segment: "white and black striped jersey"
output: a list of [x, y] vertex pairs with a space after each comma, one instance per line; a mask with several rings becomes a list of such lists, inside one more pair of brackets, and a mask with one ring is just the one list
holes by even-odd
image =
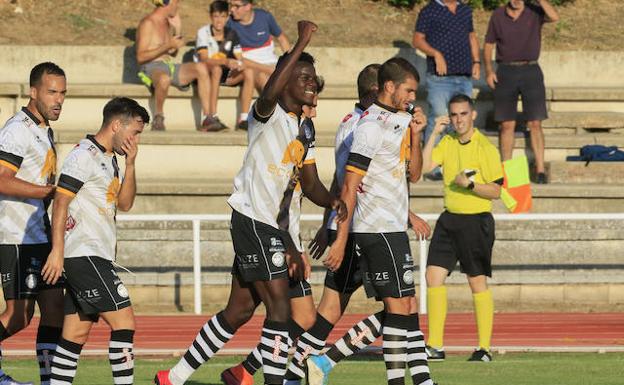
[[[353, 141], [353, 132], [363, 113], [364, 109], [362, 105], [357, 103], [353, 111], [345, 116], [339, 125], [335, 139], [335, 173], [337, 185], [341, 188], [344, 182], [345, 169]], [[327, 225], [329, 230], [337, 230], [337, 225], [335, 221], [336, 216], [336, 212], [332, 210]]]
[[353, 142], [345, 170], [363, 175], [362, 185], [357, 194], [357, 201], [353, 217], [352, 232], [361, 233], [376, 233], [399, 232], [407, 230], [409, 203], [406, 169], [410, 154], [410, 133], [408, 129], [411, 117], [408, 113], [396, 110], [376, 102], [363, 113], [353, 133]]
[[278, 103], [270, 117], [260, 117], [254, 109], [249, 119], [249, 145], [245, 155], [242, 168], [234, 179], [234, 191], [228, 202], [233, 209], [246, 216], [290, 233], [297, 248], [303, 250], [299, 237], [299, 210], [291, 210], [293, 200], [301, 199], [301, 173], [304, 164], [315, 163], [314, 141], [315, 137], [313, 125], [301, 124], [295, 114], [288, 113]]
[[[30, 183], [42, 186], [55, 183], [56, 165], [56, 155], [52, 128], [45, 126], [40, 126], [41, 122], [24, 106], [19, 112], [6, 122], [5, 126], [0, 131], [0, 164], [16, 172], [15, 177]], [[50, 202], [39, 199], [14, 197], [0, 194], [0, 244], [35, 244], [48, 243], [50, 226], [47, 208]]]
[[121, 185], [118, 165], [114, 153], [107, 153], [105, 148], [98, 143], [93, 136], [88, 135], [86, 139], [81, 140], [77, 146], [69, 153], [62, 166], [57, 189], [58, 192], [74, 197], [70, 203], [65, 232], [65, 247], [64, 252], [65, 258], [95, 256], [114, 261], [116, 252], [116, 220], [117, 200]]

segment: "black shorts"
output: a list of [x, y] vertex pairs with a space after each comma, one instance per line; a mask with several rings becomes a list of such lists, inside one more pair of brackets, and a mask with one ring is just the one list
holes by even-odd
[[117, 311], [130, 306], [131, 304], [128, 291], [119, 277], [111, 261], [100, 257], [92, 256], [66, 258], [64, 262], [64, 273], [66, 285], [65, 304], [65, 315], [72, 314], [78, 312], [88, 316], [93, 320], [97, 321], [99, 314], [104, 312]]
[[261, 222], [252, 219], [234, 210], [232, 214], [230, 229], [235, 255], [232, 271], [242, 282], [267, 281], [277, 279], [287, 279], [289, 274], [286, 259], [286, 242], [290, 237], [288, 233]]
[[312, 294], [311, 285], [306, 279], [301, 281], [290, 279], [289, 282], [289, 298], [293, 299], [294, 298], [299, 298], [309, 296]]
[[522, 100], [523, 118], [528, 121], [544, 120], [548, 118], [546, 103], [546, 97], [544, 81], [542, 70], [538, 64], [514, 65], [499, 64], [497, 71], [497, 76], [498, 82], [494, 91], [495, 120], [499, 122], [504, 121], [515, 121], [517, 117], [518, 98], [520, 94]]
[[44, 244], [20, 245], [0, 245], [0, 269], [3, 291], [5, 300], [18, 300], [35, 298], [40, 291], [55, 288], [63, 288], [63, 280], [59, 279], [55, 285], [49, 285], [44, 282], [41, 276], [41, 270], [45, 264], [52, 247], [48, 242]]
[[[327, 270], [324, 285], [329, 288], [344, 294], [351, 294], [357, 290], [363, 283], [360, 262], [360, 258], [357, 252], [353, 234], [349, 234], [345, 248], [345, 253], [343, 261], [338, 270], [334, 271]], [[328, 235], [329, 245], [333, 244], [336, 238], [337, 232], [334, 230], [328, 230]]]
[[491, 213], [469, 214], [453, 214], [445, 211], [440, 216], [436, 224], [429, 249], [427, 266], [439, 266], [448, 270], [450, 275], [459, 260], [461, 271], [471, 277], [482, 275], [491, 276], [491, 262], [492, 250], [495, 238], [495, 223]]
[[360, 254], [360, 261], [366, 293], [369, 298], [374, 297], [379, 300], [387, 297], [400, 298], [415, 295], [414, 280], [413, 272], [414, 268], [407, 232], [393, 232], [391, 233], [354, 233], [354, 239]]

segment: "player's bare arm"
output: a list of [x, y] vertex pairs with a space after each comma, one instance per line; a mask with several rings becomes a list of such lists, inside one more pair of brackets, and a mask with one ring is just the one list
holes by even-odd
[[16, 171], [3, 165], [0, 165], [0, 194], [8, 196], [23, 198], [44, 199], [50, 197], [54, 194], [55, 189], [55, 185], [47, 185], [43, 186], [34, 184], [23, 180], [16, 177]]
[[[308, 246], [310, 252], [313, 259], [318, 259], [322, 256], [326, 249], [329, 241], [327, 229], [330, 216], [333, 209], [325, 208], [323, 217], [323, 221], [315, 236]], [[330, 188], [329, 193], [333, 196], [338, 196], [340, 193], [339, 188], [335, 172], [333, 178]]]
[[328, 254], [323, 263], [327, 268], [334, 271], [338, 269], [340, 266], [344, 257], [345, 248], [350, 230], [350, 225], [352, 220], [357, 198], [357, 191], [364, 176], [350, 171], [346, 171], [345, 180], [342, 187], [341, 198], [346, 205], [347, 215], [345, 220], [338, 223], [337, 238], [330, 248]]
[[122, 211], [128, 211], [132, 208], [136, 194], [135, 162], [138, 151], [138, 146], [139, 136], [129, 136], [122, 145], [122, 148], [126, 155], [126, 159], [124, 179], [118, 196], [117, 208]]
[[42, 277], [47, 284], [55, 284], [60, 277], [63, 271], [64, 255], [64, 237], [69, 205], [75, 196], [57, 191], [54, 198], [53, 211], [51, 222], [52, 249], [45, 264], [42, 269]]
[[413, 183], [419, 181], [422, 173], [423, 160], [421, 144], [422, 133], [427, 124], [427, 119], [421, 107], [416, 107], [412, 115], [412, 119], [409, 124], [410, 130], [410, 144], [411, 142], [410, 150], [409, 175], [409, 181]]
[[255, 105], [256, 112], [262, 117], [270, 116], [276, 105], [280, 94], [286, 85], [294, 68], [301, 54], [309, 43], [313, 34], [318, 28], [315, 24], [309, 21], [298, 21], [298, 40], [290, 53], [284, 61], [273, 73], [269, 79], [264, 89], [258, 99]]
[[304, 164], [302, 176], [302, 189], [305, 196], [311, 201], [317, 205], [329, 209], [333, 209], [337, 211], [337, 219], [339, 222], [344, 220], [346, 216], [346, 212], [344, 204], [340, 199], [330, 193], [319, 179], [316, 164], [313, 163], [309, 164]]
[[410, 226], [417, 236], [427, 239], [431, 236], [431, 228], [427, 222], [410, 210], [408, 218]]

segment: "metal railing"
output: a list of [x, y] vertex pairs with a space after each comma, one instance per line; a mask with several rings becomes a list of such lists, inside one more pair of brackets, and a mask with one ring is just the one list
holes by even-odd
[[[230, 221], [231, 215], [227, 214], [207, 214], [203, 215], [183, 214], [147, 214], [143, 215], [117, 215], [117, 221], [164, 221], [191, 222], [193, 235], [193, 271], [194, 293], [194, 314], [201, 314], [202, 310], [201, 285], [201, 271], [200, 228], [201, 222]], [[554, 220], [567, 221], [590, 220], [624, 220], [624, 213], [544, 213], [540, 214], [493, 214], [496, 221], [533, 221]], [[427, 286], [425, 276], [428, 249], [427, 251], [427, 239], [419, 239], [420, 256], [419, 261], [419, 305], [421, 314], [426, 314], [427, 305], [426, 300]], [[312, 215], [308, 214], [300, 216], [302, 221], [322, 221], [322, 215]], [[440, 214], [419, 214], [421, 218], [428, 221], [437, 220]]]

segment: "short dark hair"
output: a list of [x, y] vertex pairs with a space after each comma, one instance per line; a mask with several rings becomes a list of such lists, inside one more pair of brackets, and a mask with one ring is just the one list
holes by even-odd
[[317, 89], [317, 94], [320, 94], [324, 89], [325, 85], [325, 81], [323, 77], [322, 76], [318, 76], [316, 77]]
[[472, 111], [474, 108], [474, 102], [472, 98], [464, 94], [459, 93], [461, 94], [455, 94], [450, 100], [448, 105], [460, 103], [468, 103]]
[[59, 66], [54, 63], [50, 62], [44, 62], [36, 65], [31, 69], [29, 82], [31, 87], [35, 87], [40, 83], [42, 78], [44, 74], [50, 74], [59, 76], [66, 77], [65, 72]]
[[410, 62], [403, 58], [396, 57], [388, 60], [381, 65], [378, 76], [378, 85], [380, 90], [383, 89], [385, 82], [391, 81], [396, 84], [403, 84], [409, 76], [413, 77], [418, 82], [420, 82], [420, 77], [417, 70]]
[[[298, 62], [305, 62], [310, 64], [313, 65], [315, 64], [315, 59], [312, 55], [307, 52], [303, 51], [300, 55], [297, 61]], [[278, 59], [276, 66], [276, 69], [287, 57], [291, 53], [287, 52], [281, 55]]]
[[102, 127], [106, 126], [111, 123], [113, 119], [120, 118], [125, 121], [136, 117], [140, 117], [146, 125], [149, 123], [150, 119], [149, 115], [146, 109], [140, 105], [133, 99], [125, 97], [115, 97], [108, 102], [104, 107], [103, 112], [103, 120]]
[[228, 13], [229, 11], [229, 5], [227, 1], [221, 0], [215, 0], [210, 4], [209, 11], [210, 14], [217, 13]]
[[381, 65], [376, 63], [367, 65], [359, 74], [357, 79], [358, 95], [360, 100], [364, 99], [374, 93], [378, 90], [378, 78], [379, 70]]

